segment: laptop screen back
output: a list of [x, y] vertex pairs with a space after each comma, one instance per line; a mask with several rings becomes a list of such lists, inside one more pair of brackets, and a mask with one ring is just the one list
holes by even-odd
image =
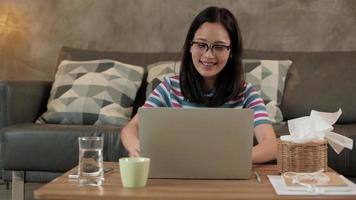
[[186, 108], [182, 109], [172, 108], [139, 108], [139, 131], [141, 156], [151, 158], [150, 174], [150, 178], [184, 178], [207, 179], [248, 179], [251, 175], [252, 160], [251, 159], [253, 140], [253, 111], [249, 109], [213, 108]]

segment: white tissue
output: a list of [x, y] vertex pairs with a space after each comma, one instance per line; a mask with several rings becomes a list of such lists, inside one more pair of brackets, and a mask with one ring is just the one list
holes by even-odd
[[325, 139], [327, 139], [330, 145], [334, 150], [335, 152], [339, 154], [343, 149], [345, 147], [351, 150], [352, 148], [353, 150], [353, 140], [349, 138], [339, 134], [332, 132], [326, 132], [325, 137]]
[[310, 116], [301, 117], [296, 119], [288, 120], [288, 126], [290, 135], [281, 136], [280, 139], [286, 141], [294, 142], [299, 143], [303, 143], [313, 141], [326, 139], [335, 152], [339, 154], [345, 147], [349, 149], [353, 149], [353, 140], [337, 133], [332, 132], [333, 128], [332, 124], [333, 125], [338, 119], [342, 113], [341, 108], [337, 112], [333, 113], [320, 112], [312, 110]]

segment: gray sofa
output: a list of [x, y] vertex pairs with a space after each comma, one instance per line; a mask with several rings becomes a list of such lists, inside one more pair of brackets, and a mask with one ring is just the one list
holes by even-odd
[[[112, 126], [93, 126], [49, 124], [34, 124], [35, 119], [44, 112], [51, 87], [52, 81], [0, 81], [0, 112], [1, 156], [3, 172], [3, 178], [6, 182], [11, 180], [11, 171], [23, 171], [24, 181], [33, 182], [47, 182], [73, 167], [77, 164], [78, 151], [77, 138], [84, 135], [103, 135], [105, 143], [104, 156], [105, 161], [114, 161], [127, 154], [120, 141], [119, 133], [122, 127]], [[336, 132], [356, 140], [356, 83], [353, 79], [356, 72], [356, 52], [281, 52], [246, 50], [243, 58], [258, 59], [291, 59], [293, 63], [287, 75], [286, 82], [281, 108], [285, 120], [308, 115], [311, 109], [333, 112], [342, 107], [343, 114], [335, 126]], [[180, 53], [139, 53], [117, 52], [104, 52], [84, 50], [62, 47], [57, 63], [64, 59], [74, 60], [113, 59], [132, 64], [143, 66], [159, 61], [179, 60]], [[329, 147], [328, 162], [329, 166], [345, 176], [352, 178], [356, 178], [356, 150], [345, 150], [338, 156]], [[145, 98], [145, 91], [146, 85], [144, 81], [136, 96], [134, 108], [142, 104]], [[274, 127], [278, 135], [287, 134], [288, 130], [285, 123], [276, 125]]]

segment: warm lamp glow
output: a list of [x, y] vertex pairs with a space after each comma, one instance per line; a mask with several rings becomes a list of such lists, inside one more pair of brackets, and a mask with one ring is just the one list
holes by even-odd
[[2, 9], [0, 9], [0, 33], [9, 33], [13, 31], [16, 31], [20, 30], [19, 26], [18, 19], [13, 11], [7, 6]]

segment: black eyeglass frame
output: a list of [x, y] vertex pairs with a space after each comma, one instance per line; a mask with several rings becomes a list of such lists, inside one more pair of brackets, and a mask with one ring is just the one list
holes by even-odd
[[212, 43], [210, 44], [203, 42], [193, 41], [190, 43], [190, 47], [191, 46], [195, 45], [193, 44], [204, 45], [206, 49], [207, 46], [207, 48], [204, 53], [208, 52], [210, 49], [215, 55], [216, 51], [212, 50], [215, 49], [213, 48], [217, 46], [226, 48], [227, 51], [230, 51], [231, 49], [231, 45], [216, 44]]

